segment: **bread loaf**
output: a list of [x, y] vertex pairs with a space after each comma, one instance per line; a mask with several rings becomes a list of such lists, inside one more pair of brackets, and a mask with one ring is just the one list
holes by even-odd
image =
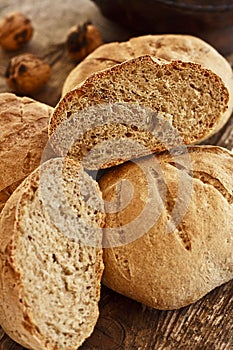
[[93, 73], [106, 69], [130, 59], [147, 54], [170, 61], [173, 60], [181, 60], [187, 62], [199, 63], [204, 67], [211, 70], [219, 76], [220, 76], [228, 90], [230, 95], [228, 110], [225, 116], [213, 131], [213, 133], [218, 131], [224, 125], [231, 115], [233, 107], [233, 76], [231, 67], [227, 60], [210, 45], [201, 39], [194, 36], [177, 34], [164, 34], [162, 35], [146, 35], [133, 38], [126, 42], [116, 42], [104, 44], [98, 48], [72, 70], [65, 81], [62, 92], [63, 96], [71, 90], [78, 86]]
[[[26, 97], [18, 97], [14, 94], [10, 93], [0, 93], [0, 160], [0, 211], [10, 195], [26, 176], [30, 174], [33, 170], [39, 166], [44, 149], [48, 141], [48, 120], [54, 108]], [[52, 150], [47, 149], [47, 158], [54, 156]]]
[[[233, 165], [233, 155], [226, 150], [218, 147], [204, 146], [188, 147], [189, 154], [172, 155], [167, 153], [149, 156], [133, 162], [129, 162], [109, 170], [100, 180], [100, 186], [106, 205], [106, 213], [104, 263], [105, 267], [103, 281], [106, 285], [114, 290], [149, 306], [160, 309], [176, 309], [187, 305], [196, 301], [216, 287], [232, 279], [233, 275], [233, 232], [232, 228], [233, 212], [233, 185], [232, 181]], [[115, 205], [115, 211], [108, 209], [111, 202]], [[129, 196], [130, 190], [133, 194], [130, 201]]]
[[[43, 164], [24, 180], [8, 200], [1, 213], [0, 226], [0, 323], [2, 327], [9, 336], [24, 347], [35, 350], [53, 349], [74, 350], [91, 334], [98, 317], [98, 303], [100, 295], [100, 281], [103, 269], [102, 256], [102, 249], [96, 247], [102, 240], [103, 209], [100, 191], [96, 184], [77, 164], [70, 160], [52, 159]], [[88, 240], [88, 236], [92, 235], [92, 246]]]
[[221, 123], [228, 111], [229, 93], [222, 81], [216, 74], [198, 64], [188, 62], [176, 61], [169, 62], [146, 55], [124, 62], [104, 71], [93, 74], [83, 83], [81, 87], [70, 92], [59, 102], [50, 120], [49, 131], [55, 151], [60, 155], [68, 154], [83, 163], [86, 168], [91, 169], [105, 168], [110, 166], [119, 164], [127, 160], [145, 155], [154, 152], [162, 151], [170, 147], [174, 147], [179, 144], [190, 144], [200, 142], [210, 135], [219, 123]]

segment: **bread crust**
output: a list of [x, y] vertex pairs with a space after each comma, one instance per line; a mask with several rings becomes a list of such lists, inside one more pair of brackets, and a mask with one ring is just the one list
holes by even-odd
[[[44, 149], [48, 141], [48, 122], [54, 108], [27, 97], [19, 97], [12, 93], [0, 93], [0, 132], [1, 136], [0, 145], [0, 186], [1, 208], [19, 183], [35, 169], [39, 166]], [[55, 156], [51, 149], [47, 153], [47, 160], [51, 157]]]
[[[31, 321], [20, 302], [21, 299], [22, 289], [20, 274], [11, 256], [13, 255], [16, 238], [17, 222], [17, 212], [19, 210], [19, 204], [23, 192], [27, 191], [28, 185], [27, 183], [19, 185], [2, 213], [1, 218], [2, 231], [7, 230], [8, 234], [0, 234], [1, 251], [0, 268], [1, 273], [0, 278], [0, 286], [1, 290], [0, 297], [0, 323], [4, 330], [8, 333], [11, 338], [26, 348], [30, 345], [32, 349], [41, 349], [40, 341], [38, 333], [33, 323], [30, 325]], [[25, 318], [25, 324], [23, 321]], [[30, 343], [28, 341], [30, 338]]]
[[[16, 342], [27, 348], [38, 350], [50, 349], [57, 350], [59, 345], [56, 339], [50, 339], [44, 335], [35, 320], [33, 306], [25, 304], [26, 296], [24, 281], [24, 274], [21, 267], [17, 263], [16, 252], [19, 246], [19, 241], [23, 235], [33, 234], [30, 232], [24, 232], [20, 230], [21, 225], [20, 220], [31, 192], [38, 190], [41, 169], [48, 169], [51, 163], [60, 166], [61, 159], [53, 159], [48, 161], [38, 168], [19, 185], [5, 205], [0, 217], [0, 309], [0, 323], [5, 332]], [[74, 336], [76, 340], [75, 346], [66, 346], [65, 349], [70, 350], [75, 350], [90, 334], [93, 330], [99, 314], [97, 301], [95, 307], [91, 307], [91, 311], [87, 327], [85, 324], [80, 328], [79, 332], [71, 332]], [[102, 276], [103, 268], [102, 249], [96, 247], [94, 285], [95, 283], [95, 297], [98, 301], [100, 297], [100, 281]], [[68, 162], [78, 170], [81, 167], [76, 165], [72, 161]], [[72, 308], [76, 308], [78, 313], [78, 305], [72, 305]], [[69, 240], [64, 235], [64, 242]], [[101, 219], [99, 218], [100, 225], [102, 224]], [[31, 259], [28, 255], [26, 259]], [[64, 309], [68, 306], [64, 304]]]
[[[174, 165], [174, 158], [169, 154], [153, 155], [140, 160], [135, 164], [130, 162], [111, 169], [100, 179], [100, 187], [106, 202], [119, 201], [127, 194], [121, 193], [116, 194], [116, 184], [124, 179], [130, 181], [134, 189], [134, 196], [128, 207], [113, 214], [106, 214], [106, 238], [112, 233], [107, 229], [121, 226], [121, 235], [128, 238], [131, 233], [135, 234], [135, 241], [118, 247], [104, 248], [104, 260], [105, 268], [103, 281], [109, 288], [154, 308], [163, 309], [176, 309], [187, 305], [196, 301], [215, 288], [233, 278], [233, 233], [232, 229], [233, 209], [233, 187], [232, 182], [233, 154], [219, 147], [209, 146], [188, 147], [191, 166], [192, 175], [192, 195], [186, 211], [175, 229], [168, 233], [166, 229], [172, 214], [173, 206], [177, 198], [177, 173], [179, 177], [184, 170], [179, 167], [179, 156], [176, 160], [178, 165]], [[161, 166], [167, 186], [167, 194], [164, 204], [164, 209], [149, 230], [139, 236], [132, 232], [134, 225], [127, 229], [126, 224], [133, 222], [143, 209], [148, 198], [147, 189], [147, 184], [142, 185], [142, 175], [137, 165], [143, 165], [149, 169], [155, 162], [155, 157]], [[150, 216], [145, 214], [144, 220], [148, 221]]]
[[233, 107], [233, 75], [231, 67], [227, 60], [213, 47], [203, 40], [195, 36], [178, 34], [164, 34], [162, 35], [146, 35], [132, 38], [126, 42], [115, 42], [102, 45], [93, 52], [72, 70], [67, 77], [63, 85], [62, 96], [79, 86], [93, 73], [106, 69], [130, 59], [147, 54], [169, 61], [174, 60], [181, 60], [187, 62], [192, 62], [200, 64], [204, 67], [211, 70], [219, 76], [220, 76], [227, 88], [230, 94], [228, 109], [213, 132], [213, 134], [220, 130], [222, 126], [226, 123], [232, 113]]

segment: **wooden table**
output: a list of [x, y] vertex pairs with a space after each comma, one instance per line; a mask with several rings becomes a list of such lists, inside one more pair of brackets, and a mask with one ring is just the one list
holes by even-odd
[[[103, 286], [100, 304], [100, 317], [93, 334], [80, 349], [85, 350], [189, 350], [233, 350], [233, 280], [211, 292], [193, 305], [174, 311], [161, 311], [152, 309], [118, 294]], [[52, 67], [52, 76], [45, 89], [32, 97], [55, 107], [60, 97], [62, 85], [68, 73], [75, 65], [68, 57], [64, 49], [64, 43], [67, 31], [72, 25], [77, 24], [89, 19], [99, 27], [105, 42], [127, 40], [133, 33], [120, 27], [104, 18], [93, 3], [88, 0], [59, 0], [55, 2], [48, 0], [0, 0], [0, 12], [1, 16], [10, 11], [19, 10], [29, 15], [35, 27], [35, 33], [30, 44], [20, 52], [31, 52], [45, 59]], [[233, 118], [220, 132], [205, 143], [219, 145], [229, 149], [233, 149]], [[9, 91], [5, 81], [4, 75], [9, 58], [15, 55], [0, 51], [0, 92]], [[22, 350], [23, 348], [15, 343], [0, 329], [0, 350]], [[233, 55], [227, 57], [233, 64]]]

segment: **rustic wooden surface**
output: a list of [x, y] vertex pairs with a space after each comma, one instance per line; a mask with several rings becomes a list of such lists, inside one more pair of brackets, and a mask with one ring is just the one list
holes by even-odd
[[[100, 317], [93, 334], [80, 349], [85, 350], [194, 350], [233, 350], [233, 280], [211, 292], [193, 305], [174, 311], [161, 311], [152, 309], [118, 294], [103, 286], [100, 304]], [[104, 38], [105, 42], [117, 40], [121, 41], [129, 38], [133, 34], [105, 19], [100, 13], [94, 4], [87, 0], [59, 0], [55, 2], [48, 0], [0, 0], [0, 12], [1, 16], [8, 12], [16, 10], [22, 11], [30, 16], [35, 27], [35, 33], [30, 44], [20, 52], [31, 52], [47, 60], [52, 65], [52, 76], [45, 89], [36, 95], [32, 96], [38, 100], [55, 106], [60, 97], [62, 84], [67, 74], [76, 65], [68, 57], [64, 49], [64, 43], [67, 30], [73, 25], [89, 19], [98, 26]], [[233, 150], [233, 118], [223, 130], [205, 143], [216, 144]], [[9, 58], [16, 53], [10, 54], [0, 51], [0, 92], [10, 91], [5, 82], [4, 74]], [[21, 346], [12, 341], [0, 327], [0, 350], [24, 350]], [[229, 61], [233, 64], [233, 54], [228, 57]]]

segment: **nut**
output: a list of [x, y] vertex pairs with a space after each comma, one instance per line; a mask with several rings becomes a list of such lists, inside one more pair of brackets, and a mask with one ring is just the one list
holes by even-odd
[[6, 71], [5, 75], [8, 84], [13, 91], [20, 94], [26, 94], [31, 95], [31, 94], [39, 91], [48, 80], [50, 76], [50, 66], [36, 56], [29, 53], [16, 56], [11, 59]]
[[12, 51], [20, 49], [23, 46], [31, 39], [33, 32], [33, 28], [30, 20], [23, 14], [19, 12], [15, 12], [7, 15], [0, 21], [0, 45], [6, 50]]
[[101, 35], [98, 29], [94, 25], [89, 22], [87, 22], [82, 25], [72, 27], [68, 33], [66, 41], [66, 46], [69, 54], [72, 59], [79, 62], [98, 47], [103, 44], [103, 40]]

